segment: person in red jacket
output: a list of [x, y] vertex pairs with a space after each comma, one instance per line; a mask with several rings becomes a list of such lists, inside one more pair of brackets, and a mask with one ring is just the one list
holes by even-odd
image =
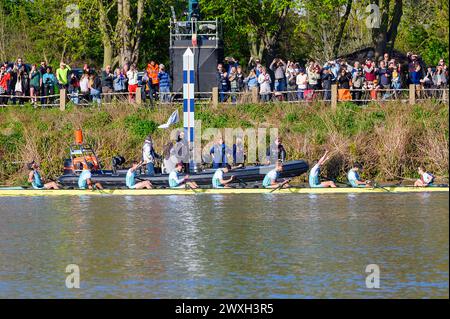
[[6, 65], [2, 65], [0, 68], [0, 105], [6, 105], [8, 101], [8, 97], [6, 96], [8, 91], [8, 87], [10, 79], [10, 74], [6, 69]]
[[372, 83], [376, 78], [376, 68], [375, 64], [371, 59], [367, 59], [363, 69], [365, 76], [366, 82]]

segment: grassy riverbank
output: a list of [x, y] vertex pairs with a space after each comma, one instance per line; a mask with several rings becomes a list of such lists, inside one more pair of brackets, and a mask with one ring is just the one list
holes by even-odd
[[[448, 105], [427, 102], [413, 106], [399, 103], [373, 104], [363, 108], [350, 104], [340, 104], [334, 112], [326, 105], [273, 104], [259, 105], [223, 106], [213, 110], [207, 105], [197, 106], [196, 119], [202, 120], [202, 128], [225, 128], [276, 127], [283, 136], [289, 159], [301, 158], [311, 162], [317, 159], [326, 148], [333, 152], [333, 157], [326, 167], [324, 175], [343, 178], [348, 165], [357, 159], [366, 166], [365, 175], [382, 180], [396, 180], [399, 176], [415, 177], [415, 168], [422, 163], [439, 177], [448, 177]], [[158, 125], [164, 123], [176, 107], [168, 106], [154, 110], [127, 104], [118, 104], [96, 108], [81, 108], [71, 107], [62, 113], [59, 109], [34, 109], [30, 106], [21, 107], [17, 106], [0, 109], [0, 184], [20, 184], [24, 182], [26, 173], [24, 163], [32, 159], [40, 161], [43, 172], [48, 176], [55, 177], [62, 173], [63, 161], [68, 155], [68, 146], [73, 140], [73, 130], [79, 127], [83, 129], [85, 140], [94, 146], [103, 162], [108, 168], [112, 155], [122, 154], [127, 160], [139, 158], [143, 139], [149, 133], [153, 133], [158, 152], [169, 139], [169, 130], [156, 129]]]

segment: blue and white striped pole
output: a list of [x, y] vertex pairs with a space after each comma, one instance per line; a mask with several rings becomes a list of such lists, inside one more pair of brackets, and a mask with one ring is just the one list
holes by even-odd
[[187, 142], [189, 153], [189, 165], [190, 171], [195, 171], [195, 163], [193, 159], [194, 143], [194, 116], [195, 112], [194, 105], [194, 89], [195, 85], [194, 68], [194, 55], [190, 48], [188, 48], [183, 55], [183, 113], [185, 138]]

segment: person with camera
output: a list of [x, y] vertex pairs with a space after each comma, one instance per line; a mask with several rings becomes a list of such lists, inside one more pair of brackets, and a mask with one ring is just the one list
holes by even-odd
[[352, 100], [358, 105], [362, 104], [361, 98], [362, 96], [362, 92], [364, 84], [365, 78], [363, 73], [363, 69], [361, 67], [359, 62], [355, 62], [354, 67], [352, 71], [352, 84], [351, 88]]
[[47, 97], [55, 94], [55, 85], [57, 84], [57, 80], [55, 76], [52, 72], [52, 67], [48, 66], [47, 65], [46, 72], [43, 76], [44, 96], [45, 94], [46, 98], [44, 98], [44, 104], [50, 103], [50, 105], [53, 101], [55, 97], [51, 97], [47, 98]]
[[261, 72], [259, 76], [258, 77], [258, 81], [260, 88], [260, 92], [261, 101], [266, 102], [270, 101], [271, 95], [271, 78], [269, 74], [267, 72], [265, 67], [261, 67]]
[[283, 60], [279, 58], [275, 58], [272, 62], [270, 66], [270, 68], [274, 73], [274, 81], [275, 79], [274, 88], [276, 97], [281, 101], [284, 100], [284, 96], [283, 92], [286, 91], [286, 80], [285, 76], [286, 68], [286, 64]]

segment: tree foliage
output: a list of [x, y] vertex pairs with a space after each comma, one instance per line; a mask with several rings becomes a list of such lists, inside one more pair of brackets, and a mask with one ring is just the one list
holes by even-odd
[[[423, 56], [426, 63], [436, 63], [441, 56], [448, 60], [449, 31], [448, 1], [443, 0], [261, 0], [200, 0], [202, 19], [221, 19], [224, 31], [225, 53], [243, 61], [251, 57], [269, 60], [277, 55], [288, 59], [302, 61], [311, 58], [323, 60], [350, 53], [357, 49], [373, 46], [379, 54], [386, 50], [414, 51]], [[179, 20], [183, 18], [183, 11], [187, 9], [187, 1], [173, 0], [0, 0], [0, 60], [13, 60], [21, 55], [26, 61], [37, 62], [44, 60], [55, 66], [62, 59], [72, 63], [86, 62], [99, 66], [107, 64], [121, 64], [126, 61], [135, 62], [142, 68], [151, 58], [166, 64], [169, 60], [169, 25], [172, 5]], [[367, 19], [374, 13], [366, 9], [374, 3], [378, 6], [380, 14], [379, 28], [368, 28]], [[71, 12], [65, 9], [74, 4], [79, 7], [79, 26], [75, 28], [66, 23]]]

